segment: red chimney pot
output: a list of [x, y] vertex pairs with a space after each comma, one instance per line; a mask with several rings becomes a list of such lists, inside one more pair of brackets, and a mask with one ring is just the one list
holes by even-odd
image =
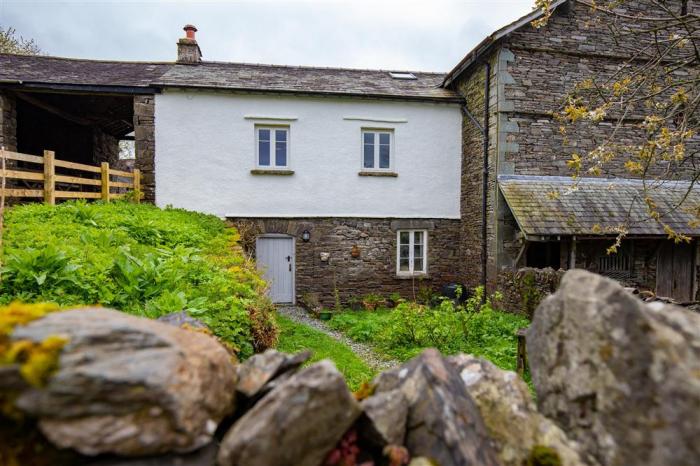
[[194, 40], [195, 38], [195, 32], [198, 31], [196, 27], [190, 24], [186, 24], [183, 29], [186, 33], [186, 38]]

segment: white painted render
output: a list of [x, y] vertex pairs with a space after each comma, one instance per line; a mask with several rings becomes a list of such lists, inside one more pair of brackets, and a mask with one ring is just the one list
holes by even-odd
[[[229, 217], [342, 217], [459, 218], [461, 139], [461, 118], [459, 106], [455, 104], [368, 100], [344, 98], [315, 98], [295, 96], [248, 95], [220, 92], [167, 90], [156, 96], [155, 114], [156, 128], [156, 199], [159, 206], [169, 205]], [[253, 175], [250, 170], [256, 168], [255, 124], [289, 125], [289, 169], [295, 172], [290, 176]], [[361, 131], [364, 127], [394, 130], [393, 168], [399, 177], [378, 177], [360, 176], [362, 155]]]

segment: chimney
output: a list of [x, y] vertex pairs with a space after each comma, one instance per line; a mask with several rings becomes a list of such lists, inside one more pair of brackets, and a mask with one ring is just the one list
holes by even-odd
[[183, 28], [186, 33], [186, 37], [179, 39], [178, 44], [177, 42], [178, 52], [177, 63], [182, 64], [188, 64], [195, 65], [200, 63], [202, 54], [195, 38], [195, 34], [197, 30], [195, 26], [188, 24]]

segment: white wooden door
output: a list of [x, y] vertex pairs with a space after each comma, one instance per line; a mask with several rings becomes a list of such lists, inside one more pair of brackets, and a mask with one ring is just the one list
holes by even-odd
[[256, 251], [256, 256], [257, 264], [269, 286], [269, 295], [272, 301], [276, 303], [294, 303], [294, 267], [295, 263], [294, 252], [294, 242], [293, 238], [287, 237], [266, 237], [257, 238]]

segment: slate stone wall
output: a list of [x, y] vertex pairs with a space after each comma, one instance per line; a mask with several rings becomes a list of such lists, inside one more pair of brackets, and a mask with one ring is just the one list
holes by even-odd
[[147, 202], [155, 202], [155, 99], [153, 95], [134, 96], [134, 114], [133, 118], [135, 141], [135, 167], [141, 171], [141, 188], [143, 195], [143, 199]]
[[6, 93], [0, 92], [0, 146], [3, 146], [6, 150], [15, 151], [17, 150], [17, 123], [16, 102], [14, 97]]
[[[445, 219], [422, 219], [418, 220], [353, 218], [287, 218], [253, 219], [236, 218], [230, 219], [239, 230], [243, 247], [251, 256], [255, 257], [255, 238], [261, 234], [278, 233], [296, 237], [296, 295], [298, 301], [305, 293], [317, 293], [324, 306], [333, 306], [336, 286], [342, 303], [347, 304], [350, 298], [361, 298], [364, 294], [375, 293], [387, 297], [392, 293], [400, 293], [405, 299], [414, 299], [421, 287], [428, 287], [437, 291], [444, 284], [460, 280], [458, 269], [464, 258], [458, 254], [461, 221]], [[428, 275], [424, 278], [414, 279], [398, 278], [396, 274], [396, 254], [397, 230], [407, 228], [428, 229]], [[305, 229], [311, 233], [310, 242], [303, 242], [301, 236]], [[360, 255], [356, 258], [352, 256], [353, 245], [359, 247]], [[321, 258], [321, 253], [329, 253], [329, 260], [324, 262]]]
[[[489, 57], [482, 57], [491, 63], [492, 69], [489, 190], [488, 197], [488, 277], [490, 286], [501, 285], [501, 272], [516, 269], [520, 264], [514, 263], [522, 246], [515, 221], [496, 186], [497, 174], [570, 176], [571, 172], [565, 164], [573, 152], [584, 152], [595, 147], [596, 143], [612, 133], [614, 118], [579, 128], [575, 133], [568, 133], [569, 146], [559, 131], [560, 124], [553, 119], [553, 113], [560, 109], [567, 95], [579, 81], [594, 76], [603, 77], [612, 75], [629, 57], [604, 24], [598, 21], [588, 7], [569, 1], [568, 6], [558, 9], [545, 28], [536, 29], [528, 25], [514, 32], [494, 48]], [[481, 208], [482, 136], [469, 118], [464, 117], [462, 131], [463, 141], [460, 250], [466, 265], [459, 271], [469, 286], [476, 286], [480, 280]], [[477, 64], [464, 73], [452, 86], [465, 97], [467, 106], [480, 122], [483, 117], [483, 64]], [[634, 119], [617, 131], [616, 140], [620, 143], [638, 142], [641, 133], [638, 127], [640, 120]], [[640, 13], [651, 14], [652, 4], [647, 0], [624, 3], [629, 15]], [[630, 176], [623, 167], [624, 159], [611, 163], [603, 176]], [[638, 277], [643, 283], [648, 283], [654, 268], [647, 260], [645, 277]], [[675, 169], [676, 174], [687, 177], [691, 170]], [[691, 144], [691, 148], [700, 147], [700, 135]], [[670, 0], [670, 4], [680, 7], [680, 0]]]

